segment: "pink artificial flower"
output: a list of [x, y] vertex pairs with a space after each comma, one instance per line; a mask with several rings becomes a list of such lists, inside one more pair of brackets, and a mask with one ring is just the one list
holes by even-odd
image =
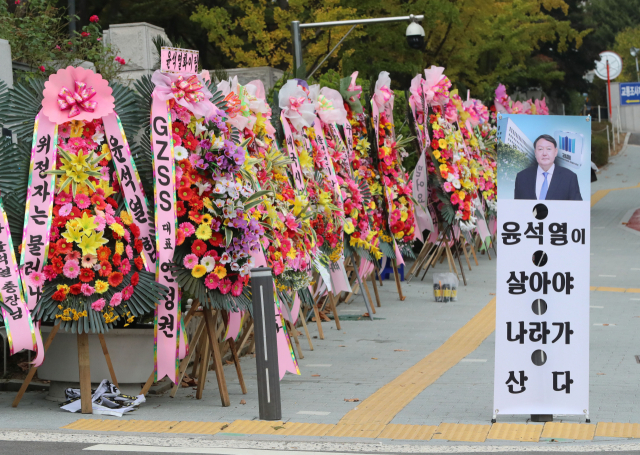
[[81, 254], [79, 251], [73, 250], [65, 256], [65, 261], [75, 260], [77, 261], [81, 258]]
[[122, 294], [123, 300], [127, 301], [128, 300], [130, 299], [134, 292], [134, 289], [132, 285], [128, 285], [123, 289]]
[[125, 251], [129, 259], [133, 259], [133, 250], [131, 246], [129, 245], [127, 245], [125, 249]]
[[284, 265], [282, 262], [278, 261], [273, 264], [273, 271], [276, 276], [281, 274], [284, 270]]
[[127, 275], [130, 271], [131, 270], [131, 266], [129, 260], [127, 259], [122, 259], [121, 264], [120, 270], [123, 275]]
[[183, 145], [182, 144], [182, 141], [179, 135], [174, 133], [172, 136], [173, 140], [173, 143], [174, 147]]
[[37, 287], [41, 286], [44, 283], [45, 279], [45, 275], [42, 273], [38, 272], [34, 272], [28, 277], [32, 285], [36, 286]]
[[231, 289], [232, 285], [232, 281], [228, 278], [224, 278], [224, 279], [220, 281], [219, 286], [218, 288], [221, 294], [228, 294]]
[[242, 295], [243, 284], [241, 280], [236, 280], [233, 284], [231, 288], [231, 293], [234, 297], [238, 297], [241, 293]]
[[80, 270], [79, 263], [77, 260], [70, 260], [65, 263], [65, 264], [63, 268], [63, 272], [66, 277], [72, 279], [77, 278], [79, 274]]
[[[116, 222], [115, 218], [111, 215], [107, 213], [105, 215], [107, 224], [110, 225], [114, 224]], [[110, 207], [110, 205], [107, 205], [107, 207]]]
[[72, 208], [72, 204], [70, 203], [66, 203], [68, 204], [65, 204], [60, 208], [59, 213], [60, 216], [68, 216], [71, 212]]
[[106, 303], [105, 299], [104, 298], [100, 298], [91, 304], [92, 309], [96, 311], [102, 311]]
[[98, 225], [95, 229], [96, 232], [102, 232], [104, 229], [106, 225], [106, 219], [101, 216], [96, 215], [94, 218], [94, 223]]
[[55, 203], [59, 205], [63, 205], [71, 202], [72, 200], [72, 196], [68, 193], [61, 191], [55, 198]]
[[92, 268], [97, 262], [97, 256], [92, 254], [87, 254], [82, 257], [82, 267], [87, 268]]
[[455, 189], [451, 183], [447, 181], [447, 182], [444, 183], [443, 187], [445, 191], [450, 193], [454, 191], [455, 191]]
[[48, 265], [44, 267], [43, 272], [45, 276], [46, 279], [50, 281], [51, 280], [55, 279], [58, 275], [55, 271], [53, 266], [52, 265]]
[[116, 292], [112, 297], [109, 304], [110, 304], [111, 307], [115, 307], [120, 305], [122, 301], [122, 293], [120, 292]]
[[211, 273], [205, 277], [205, 285], [207, 288], [212, 290], [217, 288], [220, 282], [220, 280], [218, 276], [214, 273]]
[[94, 294], [95, 290], [93, 287], [86, 283], [83, 283], [81, 286], [81, 290], [82, 294], [86, 296], [90, 296]]
[[75, 198], [75, 203], [82, 211], [90, 206], [90, 199], [87, 195], [82, 193], [78, 193]]
[[186, 255], [183, 261], [184, 266], [188, 269], [190, 270], [194, 268], [198, 263], [198, 257], [194, 254], [190, 254]]
[[[62, 138], [69, 138], [71, 130], [70, 123], [68, 122], [58, 126], [58, 136]], [[59, 49], [59, 46], [56, 47]]]
[[192, 223], [188, 222], [184, 222], [180, 224], [179, 229], [180, 227], [183, 231], [185, 235], [185, 237], [188, 237], [194, 234], [195, 234], [195, 229]]
[[110, 177], [109, 175], [109, 171], [110, 172], [108, 167], [105, 166], [100, 169], [100, 173], [101, 173], [100, 179], [108, 182]]
[[[115, 213], [115, 211], [113, 207], [109, 204], [107, 204], [105, 208], [105, 211], [107, 215], [109, 215], [113, 216]], [[111, 222], [110, 224], [112, 224]]]
[[124, 237], [126, 241], [126, 242], [130, 243], [131, 241], [131, 234], [129, 230], [125, 230], [124, 233]]

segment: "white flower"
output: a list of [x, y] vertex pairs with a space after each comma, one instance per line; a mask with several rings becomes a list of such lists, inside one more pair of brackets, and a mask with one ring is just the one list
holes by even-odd
[[225, 200], [221, 199], [216, 199], [214, 202], [215, 206], [218, 208], [222, 208], [225, 204]]
[[231, 265], [231, 269], [232, 271], [236, 271], [240, 270], [240, 267], [238, 263], [237, 262], [233, 262]]
[[97, 129], [95, 133], [92, 137], [92, 141], [93, 141], [97, 144], [101, 144], [104, 139], [104, 132], [98, 130]]
[[459, 179], [456, 179], [452, 181], [452, 184], [456, 189], [460, 189], [461, 187], [461, 185]]
[[199, 195], [200, 197], [203, 193], [203, 192], [207, 191], [211, 188], [211, 184], [207, 182], [197, 182], [194, 184], [198, 187]]
[[214, 188], [213, 191], [215, 194], [221, 194], [225, 193], [226, 189], [225, 185], [221, 182], [218, 182]]
[[222, 137], [217, 137], [219, 138], [216, 138], [212, 145], [212, 148], [215, 149], [219, 149], [223, 147], [224, 145], [224, 141]]
[[223, 208], [223, 215], [227, 218], [232, 219], [236, 217], [236, 211], [234, 207], [230, 206], [227, 206]]
[[231, 260], [231, 259], [228, 253], [227, 254], [226, 252], [222, 254], [220, 258], [220, 263], [225, 264], [229, 263]]
[[207, 272], [211, 272], [215, 267], [215, 261], [212, 257], [208, 256], [206, 256], [201, 260], [201, 264], [205, 267]]
[[188, 158], [189, 154], [185, 147], [179, 146], [174, 146], [174, 150], [175, 158], [176, 161], [180, 161]]

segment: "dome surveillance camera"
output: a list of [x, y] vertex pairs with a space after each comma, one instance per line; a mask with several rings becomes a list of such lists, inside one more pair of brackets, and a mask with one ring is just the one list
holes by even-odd
[[416, 22], [411, 22], [408, 26], [406, 32], [406, 36], [408, 45], [413, 49], [422, 50], [424, 47], [424, 40], [425, 34], [424, 30], [422, 26]]

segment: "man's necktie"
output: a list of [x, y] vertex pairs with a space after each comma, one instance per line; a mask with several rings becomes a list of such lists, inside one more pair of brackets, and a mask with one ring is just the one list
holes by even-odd
[[548, 189], [548, 179], [547, 181], [548, 172], [543, 172], [544, 180], [541, 188], [539, 200], [545, 200], [547, 195]]

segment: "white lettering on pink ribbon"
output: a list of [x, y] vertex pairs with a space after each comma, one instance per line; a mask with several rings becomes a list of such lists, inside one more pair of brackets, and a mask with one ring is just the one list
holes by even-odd
[[178, 295], [178, 286], [169, 269], [174, 256], [176, 224], [176, 196], [173, 143], [171, 133], [171, 121], [168, 109], [168, 102], [160, 100], [154, 94], [152, 101], [151, 128], [155, 184], [154, 197], [156, 212], [155, 222], [157, 259], [156, 264], [156, 280], [170, 289], [167, 299], [159, 301], [156, 310], [155, 337], [156, 347], [156, 381], [168, 376], [173, 383], [177, 382], [179, 350], [180, 305]]
[[10, 356], [24, 349], [35, 351], [37, 347], [36, 336], [30, 313], [23, 296], [23, 290], [10, 234], [9, 224], [0, 199], [0, 292], [5, 306], [9, 308], [10, 312], [2, 308], [2, 315], [7, 333], [10, 349]]
[[140, 238], [143, 243], [143, 256], [145, 260], [146, 271], [154, 271], [156, 262], [155, 235], [155, 223], [140, 181], [123, 128], [117, 114], [111, 113], [103, 118], [105, 134], [113, 159], [120, 186], [122, 190], [128, 213], [132, 216], [140, 230]]

